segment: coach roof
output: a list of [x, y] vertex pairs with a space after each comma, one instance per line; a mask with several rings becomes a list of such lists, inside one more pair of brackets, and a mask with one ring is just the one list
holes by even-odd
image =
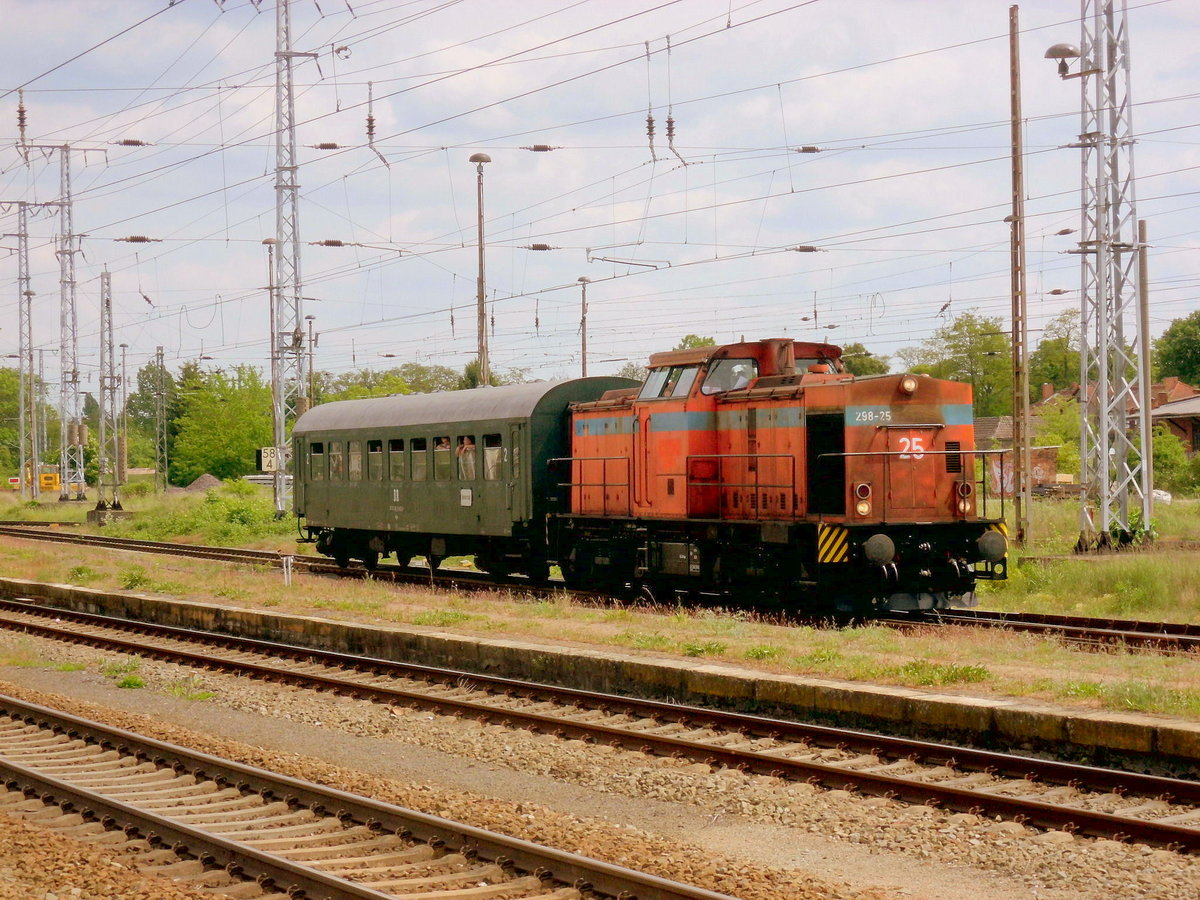
[[529, 418], [539, 412], [561, 413], [571, 401], [596, 399], [606, 390], [633, 384], [627, 379], [601, 376], [582, 379], [521, 384], [424, 394], [410, 394], [332, 402], [314, 407], [301, 416], [294, 427], [294, 434], [377, 427], [387, 427]]

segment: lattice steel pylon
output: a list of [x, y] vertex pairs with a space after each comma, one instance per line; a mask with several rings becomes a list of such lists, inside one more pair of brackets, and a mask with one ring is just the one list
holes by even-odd
[[121, 379], [116, 368], [113, 331], [111, 276], [107, 269], [101, 272], [101, 299], [99, 401], [100, 413], [99, 428], [98, 495], [97, 510], [120, 510], [120, 460], [118, 405], [119, 387]]
[[57, 252], [60, 264], [60, 361], [61, 369], [60, 392], [60, 501], [86, 499], [86, 484], [84, 472], [84, 446], [86, 442], [86, 426], [83, 421], [78, 356], [77, 292], [75, 257], [78, 239], [73, 230], [73, 204], [71, 190], [71, 149], [69, 145], [57, 147], [60, 157], [60, 232]]
[[289, 473], [292, 468], [287, 424], [307, 409], [309, 401], [302, 311], [297, 162], [292, 64], [295, 57], [315, 58], [316, 54], [293, 52], [291, 48], [290, 0], [278, 0], [276, 7], [276, 229], [274, 255], [272, 334], [271, 348], [274, 439], [279, 466], [273, 477], [276, 518], [287, 516], [291, 495]]
[[1076, 146], [1081, 149], [1081, 238], [1077, 252], [1081, 260], [1081, 479], [1086, 493], [1081, 504], [1079, 551], [1131, 540], [1150, 525], [1151, 507], [1150, 467], [1143, 462], [1143, 451], [1149, 454], [1150, 436], [1143, 410], [1149, 402], [1149, 388], [1138, 363], [1150, 347], [1146, 324], [1138, 319], [1138, 240], [1135, 198], [1128, 28], [1124, 1], [1108, 0], [1081, 0], [1080, 72], [1073, 76], [1081, 80], [1081, 132]]

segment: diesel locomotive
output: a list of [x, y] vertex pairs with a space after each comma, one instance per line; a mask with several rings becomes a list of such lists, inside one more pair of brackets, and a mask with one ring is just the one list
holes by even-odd
[[835, 345], [772, 339], [654, 354], [644, 383], [615, 378], [586, 378], [425, 395], [404, 395], [324, 404], [307, 411], [294, 426], [295, 506], [304, 537], [344, 567], [357, 558], [369, 569], [393, 552], [401, 564], [422, 555], [435, 567], [448, 555], [473, 555], [482, 570], [543, 580], [556, 563], [567, 585], [617, 593], [633, 590], [665, 599], [681, 592], [755, 606], [855, 613], [973, 605], [976, 581], [1005, 578], [1007, 542], [1002, 510], [989, 519], [981, 451], [975, 448], [970, 385], [913, 374], [855, 376], [845, 371]]

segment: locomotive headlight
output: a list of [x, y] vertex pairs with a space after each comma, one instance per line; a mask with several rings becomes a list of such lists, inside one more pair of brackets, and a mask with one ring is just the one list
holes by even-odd
[[860, 516], [866, 516], [870, 514], [871, 510], [871, 503], [866, 499], [857, 501], [855, 508], [856, 513]]
[[911, 395], [915, 393], [917, 386], [917, 379], [911, 375], [905, 375], [900, 382], [900, 389], [905, 393]]
[[959, 512], [964, 515], [970, 512], [970, 501], [964, 497], [958, 500], [957, 508]]

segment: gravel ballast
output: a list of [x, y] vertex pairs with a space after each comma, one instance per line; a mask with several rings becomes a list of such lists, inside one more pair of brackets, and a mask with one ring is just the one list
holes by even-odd
[[[199, 749], [622, 864], [744, 898], [971, 898], [980, 900], [1137, 897], [1175, 899], [1200, 896], [1200, 861], [1163, 850], [1087, 839], [874, 798], [636, 753], [326, 695], [142, 659], [136, 671], [148, 685], [140, 690], [118, 690], [98, 669], [116, 656], [28, 637], [0, 634], [0, 653], [89, 666], [81, 671], [4, 667], [3, 677], [25, 687], [4, 688], [23, 697], [34, 688], [104, 704], [68, 710]], [[209, 691], [210, 699], [188, 700]]]

